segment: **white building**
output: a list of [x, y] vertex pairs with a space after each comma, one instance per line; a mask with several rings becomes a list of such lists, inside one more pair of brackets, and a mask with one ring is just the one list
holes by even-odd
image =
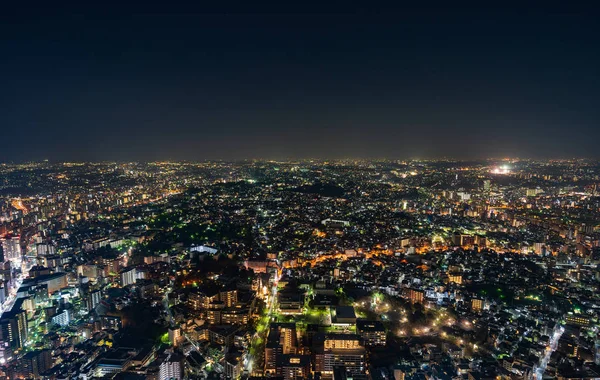
[[9, 238], [2, 239], [2, 244], [4, 255], [4, 260], [6, 261], [10, 260], [11, 261], [16, 261], [20, 262], [22, 257], [21, 251], [20, 240], [20, 236], [7, 237]]
[[131, 285], [136, 283], [137, 279], [137, 271], [135, 267], [131, 268], [125, 268], [121, 273], [121, 286], [125, 287], [126, 286]]
[[179, 380], [183, 378], [183, 370], [182, 366], [183, 360], [182, 356], [174, 353], [169, 356], [159, 367], [159, 380]]
[[37, 256], [39, 256], [54, 255], [56, 252], [55, 248], [53, 245], [45, 243], [40, 243], [36, 245], [36, 250]]
[[87, 304], [86, 304], [88, 312], [94, 310], [97, 305], [101, 302], [102, 298], [102, 294], [100, 290], [96, 290], [89, 293], [86, 300]]
[[70, 321], [70, 315], [69, 311], [65, 309], [65, 310], [62, 311], [62, 313], [56, 315], [52, 318], [52, 322], [63, 327], [68, 325]]
[[190, 248], [190, 251], [192, 252], [207, 253], [215, 255], [218, 251], [215, 248], [203, 245], [199, 245], [201, 246], [194, 246]]

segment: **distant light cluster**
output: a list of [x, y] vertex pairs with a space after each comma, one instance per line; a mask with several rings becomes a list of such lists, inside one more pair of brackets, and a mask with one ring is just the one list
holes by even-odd
[[491, 171], [492, 174], [503, 175], [507, 175], [511, 173], [511, 168], [505, 165], [504, 165], [502, 166], [493, 168]]

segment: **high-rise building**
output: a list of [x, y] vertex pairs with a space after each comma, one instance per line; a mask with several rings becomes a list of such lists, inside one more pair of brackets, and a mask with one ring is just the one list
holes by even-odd
[[360, 335], [364, 342], [365, 346], [386, 346], [386, 337], [387, 335], [385, 327], [381, 321], [371, 321], [363, 319], [358, 319], [356, 325], [357, 333]]
[[283, 354], [295, 354], [297, 349], [297, 340], [296, 327], [294, 323], [272, 323], [270, 326], [269, 332], [265, 348], [265, 368], [269, 373], [273, 373], [277, 367], [277, 357]]
[[97, 305], [101, 302], [102, 298], [102, 294], [101, 290], [95, 290], [90, 292], [87, 296], [86, 301], [87, 310], [90, 311], [94, 310]]
[[71, 314], [68, 309], [64, 309], [62, 312], [52, 317], [52, 323], [54, 323], [60, 326], [65, 327], [63, 326], [68, 326], [71, 320]]
[[24, 347], [28, 337], [28, 327], [26, 311], [23, 310], [23, 306], [24, 298], [18, 298], [10, 311], [5, 312], [0, 319], [0, 345], [4, 347], [10, 347], [12, 350]]
[[53, 245], [46, 243], [38, 243], [40, 244], [36, 244], [36, 250], [37, 256], [39, 256], [54, 255], [56, 252], [55, 248]]
[[471, 301], [471, 307], [473, 311], [481, 311], [483, 308], [483, 300], [481, 299], [473, 298]]
[[237, 303], [238, 301], [238, 296], [236, 288], [231, 290], [225, 290], [220, 292], [219, 295], [219, 300], [224, 303], [225, 307], [231, 307]]
[[309, 355], [289, 354], [282, 354], [277, 359], [276, 372], [278, 377], [288, 380], [305, 379], [309, 377], [311, 360]]
[[226, 354], [224, 360], [224, 368], [225, 376], [229, 379], [240, 379], [243, 369], [243, 363], [241, 354]]
[[424, 299], [424, 292], [420, 290], [411, 288], [408, 292], [409, 300], [410, 298], [411, 303], [423, 303]]
[[124, 287], [130, 285], [135, 284], [137, 280], [137, 271], [135, 267], [129, 267], [131, 268], [126, 268], [122, 270], [120, 274], [121, 284]]
[[32, 378], [36, 379], [40, 378], [40, 375], [51, 368], [53, 364], [50, 350], [47, 349], [43, 350], [38, 350], [26, 353], [20, 360], [17, 367], [17, 373], [24, 378]]
[[21, 251], [20, 240], [20, 236], [10, 236], [2, 239], [2, 243], [4, 254], [4, 260], [16, 261], [20, 261], [22, 257]]
[[208, 328], [208, 338], [211, 343], [215, 343], [219, 345], [230, 347], [233, 345], [236, 333], [240, 327], [229, 325], [213, 325]]
[[170, 341], [171, 345], [176, 346], [179, 344], [181, 336], [181, 329], [178, 327], [170, 327], [168, 331], [169, 343]]
[[25, 279], [22, 284], [23, 287], [27, 287], [45, 285], [47, 286], [47, 290], [49, 295], [68, 286], [67, 277], [67, 273], [51, 273], [53, 274], [42, 275], [32, 278]]
[[190, 294], [188, 298], [188, 303], [190, 307], [194, 310], [200, 310], [209, 308], [211, 303], [217, 300], [219, 295], [218, 293], [210, 293], [196, 292]]
[[247, 324], [250, 318], [250, 309], [246, 307], [232, 307], [221, 311], [221, 324]]
[[181, 380], [183, 377], [183, 357], [177, 353], [173, 353], [164, 361], [160, 364], [159, 371], [159, 380]]
[[324, 374], [333, 374], [334, 367], [345, 367], [347, 372], [355, 375], [364, 373], [365, 369], [365, 349], [362, 345], [360, 336], [355, 334], [327, 334], [324, 343], [323, 358], [323, 362], [322, 366]]
[[449, 274], [448, 277], [448, 282], [451, 283], [462, 284], [462, 275], [460, 274]]

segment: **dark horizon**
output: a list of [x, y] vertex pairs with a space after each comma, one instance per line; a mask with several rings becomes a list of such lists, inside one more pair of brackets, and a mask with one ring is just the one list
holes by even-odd
[[463, 8], [372, 10], [332, 7], [306, 13], [264, 6], [253, 10], [204, 10], [197, 6], [164, 9], [153, 3], [144, 8], [131, 4], [102, 8], [80, 3], [72, 8], [45, 6], [33, 12], [13, 4], [0, 18], [1, 75], [0, 110], [4, 143], [0, 153], [0, 162], [53, 161], [183, 161], [275, 159], [381, 159], [440, 158], [481, 159], [489, 157], [570, 158], [600, 158], [595, 142], [600, 136], [600, 50], [596, 47], [600, 31], [596, 9], [527, 8]]
[[78, 165], [89, 164], [95, 165], [116, 164], [155, 164], [159, 163], [182, 164], [196, 164], [211, 163], [238, 164], [256, 162], [265, 162], [289, 164], [295, 162], [302, 163], [313, 162], [324, 162], [335, 163], [356, 161], [357, 162], [393, 162], [397, 161], [416, 162], [452, 162], [468, 164], [480, 163], [499, 164], [505, 162], [512, 162], [516, 163], [521, 162], [568, 162], [573, 161], [596, 162], [600, 162], [600, 158], [586, 157], [470, 157], [453, 157], [445, 156], [443, 157], [372, 157], [368, 158], [360, 157], [342, 157], [338, 158], [316, 157], [290, 158], [292, 157], [276, 158], [249, 158], [227, 159], [211, 158], [201, 159], [182, 159], [178, 160], [172, 159], [142, 160], [56, 160], [50, 159], [11, 161], [0, 161], [0, 165], [14, 165], [37, 164], [47, 163], [51, 165], [68, 164]]

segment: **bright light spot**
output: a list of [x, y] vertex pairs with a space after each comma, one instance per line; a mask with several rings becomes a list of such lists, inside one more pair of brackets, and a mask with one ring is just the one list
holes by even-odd
[[504, 165], [503, 166], [492, 169], [491, 172], [493, 174], [505, 175], [510, 174], [510, 169], [508, 166]]

